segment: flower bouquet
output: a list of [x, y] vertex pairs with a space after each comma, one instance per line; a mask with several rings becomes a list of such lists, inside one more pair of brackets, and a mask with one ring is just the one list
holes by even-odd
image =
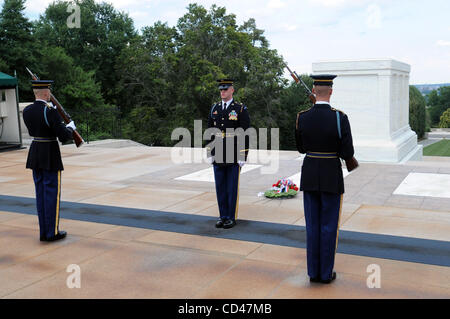
[[288, 198], [296, 196], [299, 190], [299, 188], [294, 184], [292, 180], [284, 178], [273, 184], [273, 185], [271, 189], [267, 190], [264, 194], [265, 197], [270, 198]]

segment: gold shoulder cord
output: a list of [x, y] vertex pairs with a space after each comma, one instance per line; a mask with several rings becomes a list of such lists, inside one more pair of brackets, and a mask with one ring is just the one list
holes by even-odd
[[331, 107], [332, 112], [333, 111], [337, 111], [343, 114], [344, 115], [346, 114], [341, 110]]

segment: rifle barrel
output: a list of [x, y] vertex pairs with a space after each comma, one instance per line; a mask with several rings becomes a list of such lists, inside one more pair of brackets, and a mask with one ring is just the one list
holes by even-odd
[[315, 103], [315, 97], [312, 92], [304, 82], [300, 76], [294, 71], [291, 70], [288, 65], [284, 62], [283, 62], [285, 66], [288, 70], [296, 83], [298, 84], [299, 83], [305, 88], [309, 96], [310, 100], [314, 103]]
[[26, 69], [29, 73], [31, 76], [33, 80], [38, 80], [38, 77], [34, 74], [30, 71], [32, 70], [29, 70], [26, 66]]
[[284, 64], [285, 66], [291, 74], [291, 75], [294, 74], [287, 64], [285, 62]]

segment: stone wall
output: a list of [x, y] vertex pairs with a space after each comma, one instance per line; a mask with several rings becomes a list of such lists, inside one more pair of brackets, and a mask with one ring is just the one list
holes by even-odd
[[411, 129], [409, 125], [409, 81], [410, 65], [390, 59], [375, 59], [373, 60], [341, 61], [329, 61], [313, 63], [313, 74], [334, 74], [339, 75], [334, 81], [331, 105], [347, 114], [351, 125], [355, 149], [355, 156], [362, 161], [385, 162], [401, 162], [412, 159], [419, 161], [422, 157], [422, 146], [417, 144], [417, 135]]

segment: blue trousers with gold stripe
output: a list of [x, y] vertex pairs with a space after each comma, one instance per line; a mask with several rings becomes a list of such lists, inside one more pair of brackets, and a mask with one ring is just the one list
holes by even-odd
[[40, 230], [40, 237], [50, 238], [54, 236], [58, 233], [59, 221], [60, 198], [61, 192], [61, 171], [52, 171], [33, 169], [33, 177], [35, 185], [36, 197], [36, 201]]
[[217, 199], [219, 208], [220, 216], [223, 220], [229, 219], [230, 220], [236, 220], [238, 212], [239, 190], [239, 186], [240, 166], [237, 164], [228, 165], [224, 166], [214, 164], [214, 172], [216, 191]]
[[309, 278], [319, 278], [323, 280], [331, 279], [333, 270], [338, 238], [338, 229], [340, 216], [342, 209], [342, 194], [337, 194], [322, 192], [314, 192], [304, 191], [304, 208], [307, 236], [307, 265]]

